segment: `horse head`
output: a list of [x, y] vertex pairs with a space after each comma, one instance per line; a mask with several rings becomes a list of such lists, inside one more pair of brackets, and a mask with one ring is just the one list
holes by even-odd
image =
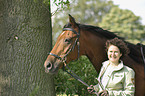
[[53, 73], [51, 74], [57, 73], [60, 68], [62, 68], [62, 67], [64, 63], [66, 64], [73, 60], [77, 59], [78, 57], [79, 59], [79, 49], [80, 45], [79, 44], [80, 30], [78, 24], [76, 23], [74, 18], [70, 15], [69, 16], [69, 22], [68, 24], [64, 26], [62, 33], [58, 36], [56, 43], [51, 51], [48, 56], [44, 64], [45, 69], [46, 73]]

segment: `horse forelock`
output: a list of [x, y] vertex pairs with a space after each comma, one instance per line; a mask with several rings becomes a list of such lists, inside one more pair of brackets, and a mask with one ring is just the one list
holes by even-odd
[[66, 24], [66, 26], [65, 24], [63, 28], [71, 28], [71, 24], [69, 23]]
[[[66, 23], [68, 24], [64, 25], [63, 29], [66, 28], [72, 28], [72, 25], [70, 23]], [[77, 26], [80, 26], [78, 25], [80, 24], [76, 23]]]

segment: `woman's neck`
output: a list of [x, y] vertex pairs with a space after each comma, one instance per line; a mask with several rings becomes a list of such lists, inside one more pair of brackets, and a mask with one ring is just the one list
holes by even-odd
[[114, 66], [118, 66], [119, 65], [119, 61], [117, 62], [113, 62], [109, 61], [110, 63], [110, 65]]

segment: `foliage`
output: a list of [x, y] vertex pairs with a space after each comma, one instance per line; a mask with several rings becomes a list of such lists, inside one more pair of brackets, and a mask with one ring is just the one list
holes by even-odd
[[69, 0], [52, 0], [53, 3], [57, 6], [61, 6], [61, 8], [64, 8], [66, 4], [68, 7], [69, 3]]
[[57, 8], [54, 12], [53, 14], [52, 12], [52, 16], [56, 13], [61, 10], [64, 10], [65, 8], [69, 8], [70, 4], [70, 0], [52, 0], [52, 4], [51, 2], [52, 6], [56, 6]]
[[[75, 79], [65, 72], [61, 70], [59, 70], [59, 72], [55, 79], [56, 88], [57, 94], [65, 94], [69, 95], [69, 94], [73, 96], [76, 94], [84, 96], [88, 96], [88, 94], [90, 95], [87, 90], [87, 87]], [[97, 77], [97, 73], [93, 66], [87, 58], [88, 57], [82, 56], [78, 61], [72, 62], [69, 64], [68, 65], [73, 72], [77, 74], [81, 79], [89, 85], [93, 85], [97, 84], [96, 79], [95, 81], [95, 77]]]
[[145, 39], [144, 36], [145, 38], [145, 26], [143, 26], [140, 22], [140, 18], [139, 16], [135, 16], [135, 14], [129, 10], [125, 10], [121, 9], [117, 6], [116, 6], [114, 7], [113, 7], [109, 13], [102, 19], [102, 23], [101, 21], [98, 25], [107, 30], [109, 30], [113, 32], [116, 32], [119, 36], [123, 37], [133, 43], [135, 43], [139, 42], [144, 39]]

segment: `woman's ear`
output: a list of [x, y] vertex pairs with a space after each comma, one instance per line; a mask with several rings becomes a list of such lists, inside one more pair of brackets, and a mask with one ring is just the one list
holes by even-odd
[[120, 58], [122, 55], [122, 53], [120, 53]]

